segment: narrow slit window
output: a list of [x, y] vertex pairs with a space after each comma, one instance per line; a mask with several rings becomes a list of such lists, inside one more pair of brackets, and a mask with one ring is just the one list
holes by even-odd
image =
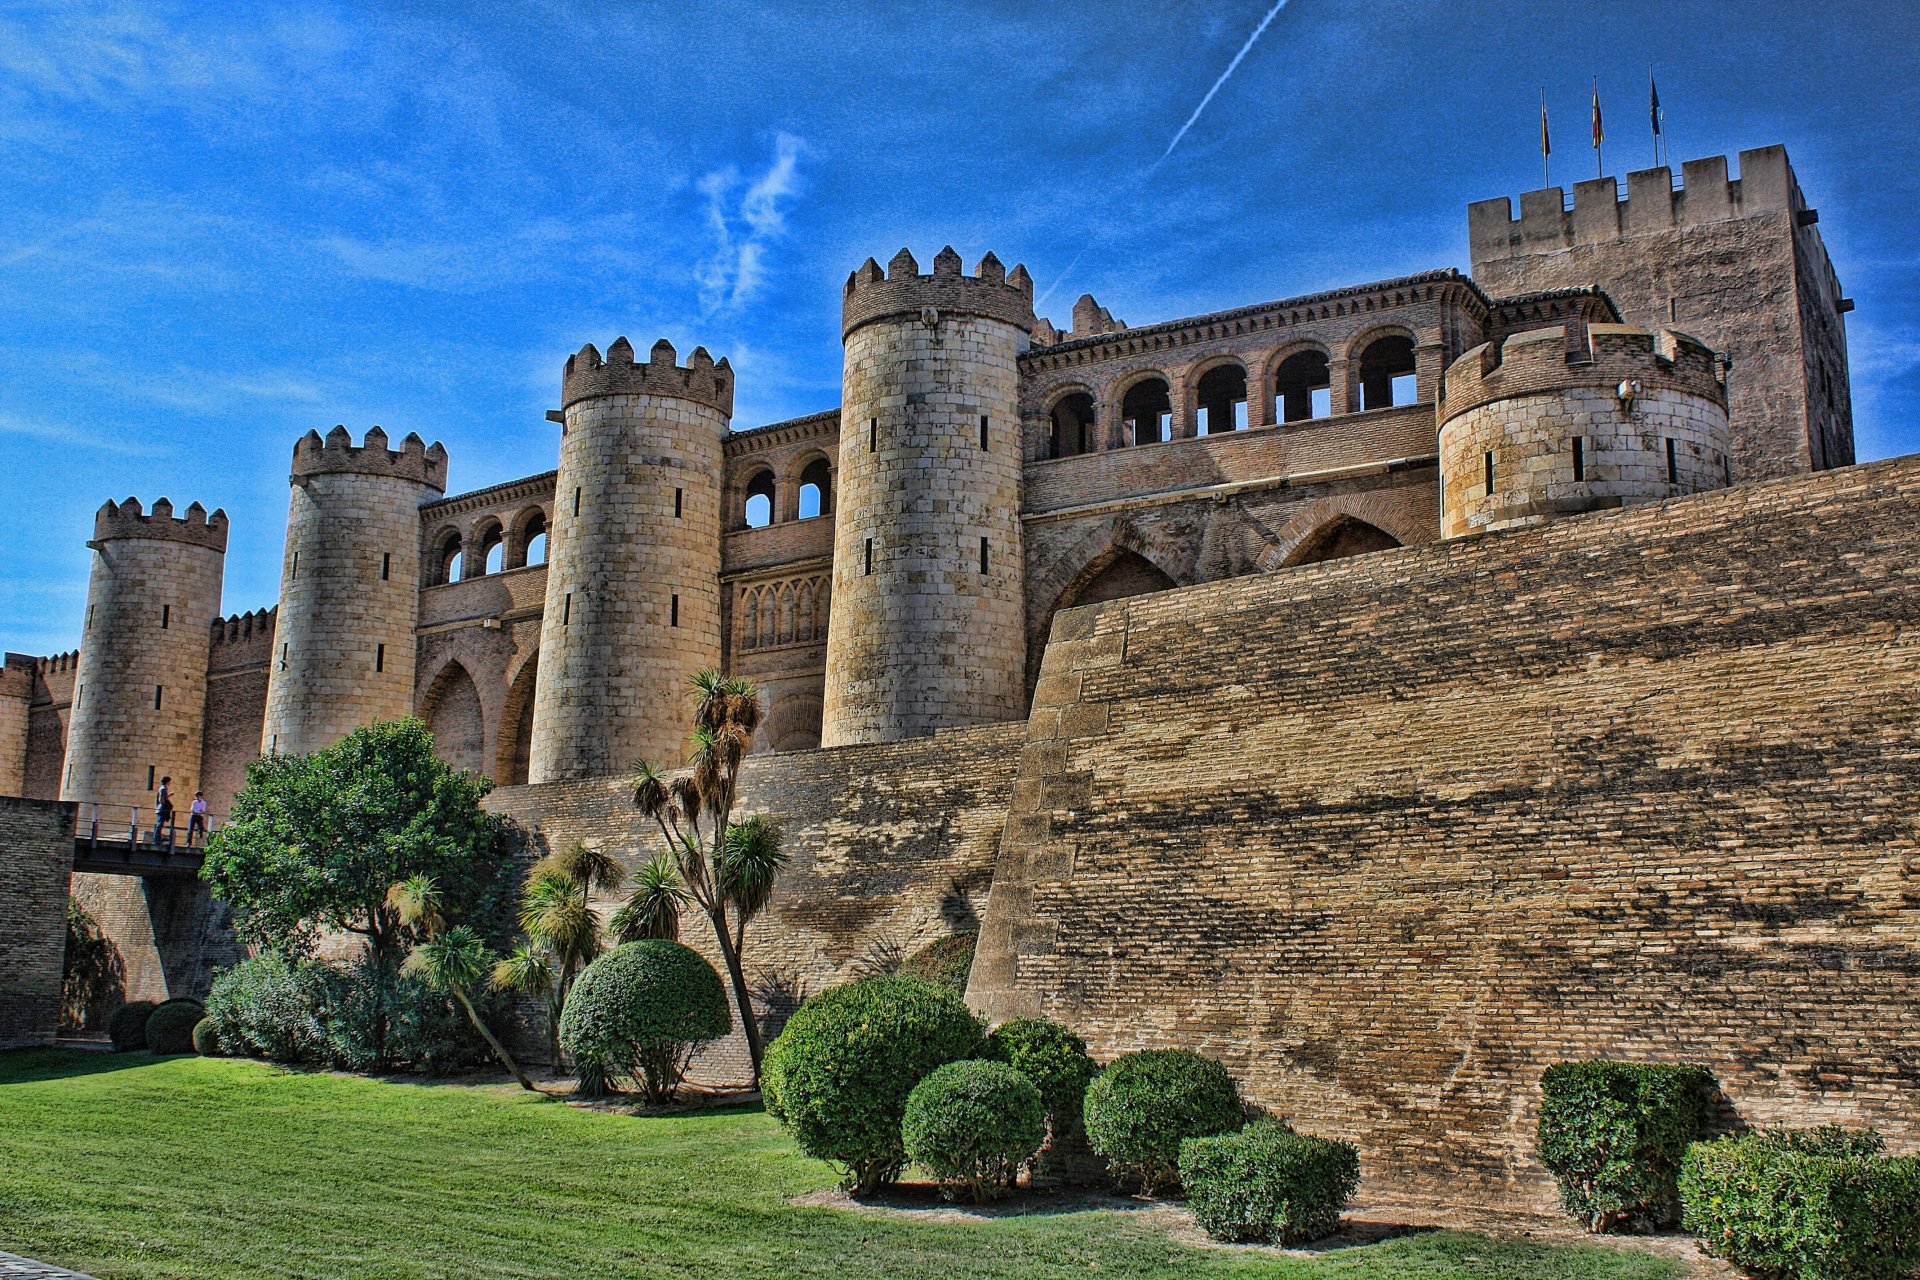
[[162, 610], [161, 625], [162, 629], [169, 629], [170, 619], [170, 605], [163, 605]]
[[979, 422], [979, 438], [980, 448], [984, 451], [989, 449], [989, 415], [981, 415]]
[[155, 782], [156, 767], [150, 763], [149, 767], [146, 787], [149, 791], [154, 790]]
[[382, 581], [390, 580], [391, 558], [391, 553], [383, 553], [380, 576]]
[[979, 540], [979, 572], [984, 577], [989, 573], [989, 538], [983, 535]]
[[1585, 468], [1584, 455], [1584, 439], [1576, 436], [1572, 441], [1572, 459], [1573, 479], [1577, 482], [1583, 481]]
[[163, 686], [156, 684], [154, 695], [154, 710], [158, 711], [162, 709]]
[[869, 424], [869, 453], [877, 452], [877, 418], [871, 418]]
[[292, 580], [297, 580], [299, 556], [299, 552], [292, 552], [289, 578]]
[[1487, 451], [1484, 457], [1485, 488], [1487, 497], [1491, 498], [1494, 492], [1495, 480], [1495, 460], [1493, 451]]
[[679, 623], [679, 607], [680, 603], [678, 594], [672, 594], [670, 598], [670, 626], [678, 628]]
[[376, 673], [384, 672], [384, 662], [385, 644], [376, 644], [376, 651], [375, 669]]
[[1674, 438], [1668, 437], [1665, 442], [1666, 455], [1667, 482], [1671, 485], [1677, 484], [1677, 444]]
[[581, 501], [581, 489], [577, 486], [572, 501], [572, 515], [577, 517], [580, 513]]
[[571, 605], [572, 593], [567, 593], [563, 600], [563, 626], [570, 625]]
[[91, 627], [93, 620], [96, 606], [90, 604], [88, 607], [86, 626]]
[[683, 502], [684, 492], [683, 488], [676, 488], [674, 500], [674, 515], [676, 519], [683, 518]]
[[283, 643], [280, 658], [280, 666], [282, 670], [287, 669], [289, 648], [287, 644]]
[[871, 576], [873, 569], [873, 538], [866, 538], [864, 548], [865, 564], [864, 573]]

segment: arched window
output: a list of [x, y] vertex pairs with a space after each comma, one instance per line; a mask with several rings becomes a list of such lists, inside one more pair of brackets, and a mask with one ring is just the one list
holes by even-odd
[[800, 520], [828, 514], [832, 511], [832, 488], [831, 467], [826, 458], [816, 458], [803, 469], [800, 475], [797, 513]]
[[498, 522], [490, 522], [478, 536], [474, 567], [476, 576], [500, 572], [504, 562], [504, 534]]
[[775, 482], [773, 472], [764, 470], [754, 475], [747, 485], [744, 512], [745, 525], [749, 528], [766, 528], [772, 522], [774, 506]]
[[443, 532], [433, 544], [434, 550], [428, 566], [428, 580], [430, 585], [459, 581], [462, 566], [461, 539], [459, 532], [451, 529]]
[[1055, 458], [1077, 456], [1094, 451], [1096, 411], [1093, 397], [1085, 392], [1076, 392], [1063, 397], [1053, 408], [1050, 415], [1052, 422], [1050, 456]]
[[1239, 364], [1224, 364], [1204, 372], [1197, 385], [1197, 432], [1201, 435], [1217, 435], [1247, 428], [1247, 384], [1245, 371]]
[[1165, 379], [1156, 376], [1145, 379], [1128, 389], [1122, 404], [1122, 419], [1126, 425], [1129, 442], [1136, 445], [1164, 441], [1171, 438], [1171, 403], [1169, 385]]
[[546, 564], [548, 548], [547, 523], [544, 513], [536, 511], [526, 521], [522, 534], [525, 544], [523, 563], [527, 565]]
[[1278, 422], [1293, 422], [1328, 417], [1331, 412], [1331, 391], [1328, 356], [1319, 350], [1306, 350], [1295, 353], [1281, 362], [1276, 371], [1275, 388]]
[[1363, 351], [1359, 363], [1359, 380], [1362, 410], [1414, 403], [1417, 398], [1414, 343], [1408, 336], [1392, 335], [1373, 340]]

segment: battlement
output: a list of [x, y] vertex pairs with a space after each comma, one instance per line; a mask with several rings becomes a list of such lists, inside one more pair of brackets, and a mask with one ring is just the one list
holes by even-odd
[[949, 245], [935, 256], [931, 275], [919, 275], [918, 262], [905, 247], [891, 259], [884, 273], [872, 257], [847, 277], [843, 301], [843, 338], [865, 324], [900, 314], [920, 314], [929, 310], [974, 315], [1004, 321], [1031, 335], [1035, 329], [1032, 279], [1022, 264], [1007, 272], [997, 257], [989, 251], [977, 264], [972, 275], [963, 274], [960, 255]]
[[1575, 387], [1617, 388], [1621, 383], [1638, 383], [1642, 392], [1655, 389], [1676, 390], [1707, 398], [1724, 409], [1726, 404], [1725, 363], [1721, 356], [1696, 338], [1670, 329], [1650, 330], [1627, 325], [1570, 323], [1515, 334], [1501, 342], [1487, 342], [1465, 353], [1446, 370], [1443, 414], [1449, 419], [1493, 401]]
[[1681, 187], [1676, 188], [1668, 166], [1629, 173], [1627, 197], [1621, 200], [1616, 179], [1609, 176], [1575, 184], [1571, 210], [1562, 187], [1550, 187], [1522, 194], [1520, 216], [1515, 219], [1508, 196], [1481, 201], [1469, 205], [1470, 256], [1476, 269], [1484, 262], [1669, 231], [1673, 229], [1778, 212], [1800, 215], [1806, 208], [1783, 145], [1739, 152], [1740, 178], [1729, 180], [1727, 156], [1716, 156], [1683, 163]]
[[211, 624], [211, 640], [214, 645], [234, 644], [251, 639], [258, 635], [270, 637], [276, 625], [277, 605], [214, 619]]
[[77, 667], [79, 651], [76, 649], [35, 659], [36, 669], [42, 675], [66, 673], [73, 670]]
[[566, 361], [563, 374], [563, 410], [584, 399], [614, 395], [651, 395], [689, 399], [712, 407], [730, 418], [734, 409], [734, 374], [725, 356], [716, 363], [703, 346], [695, 346], [685, 367], [678, 365], [675, 347], [663, 338], [655, 343], [645, 364], [636, 363], [632, 345], [623, 335], [611, 344], [604, 358], [590, 342]]
[[377, 425], [366, 430], [363, 445], [355, 446], [345, 425], [337, 425], [323, 439], [317, 430], [310, 430], [294, 446], [292, 472], [293, 478], [322, 474], [357, 474], [405, 479], [445, 492], [448, 460], [446, 450], [438, 441], [427, 447], [419, 435], [409, 432], [398, 450], [389, 450], [387, 434]]
[[228, 538], [228, 518], [223, 509], [216, 509], [210, 516], [197, 501], [190, 504], [181, 517], [175, 518], [171, 501], [163, 497], [154, 502], [150, 513], [144, 512], [139, 499], [130, 497], [122, 503], [107, 502], [97, 511], [93, 542], [98, 543], [119, 539], [142, 539], [172, 541], [203, 547], [224, 553]]

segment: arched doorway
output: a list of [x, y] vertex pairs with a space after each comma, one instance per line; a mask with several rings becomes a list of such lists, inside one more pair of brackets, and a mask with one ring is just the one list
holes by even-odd
[[434, 737], [434, 752], [456, 768], [479, 773], [485, 773], [484, 718], [477, 686], [463, 665], [452, 661], [435, 679], [424, 701], [423, 718]]
[[537, 652], [526, 660], [510, 686], [503, 708], [496, 756], [495, 781], [502, 786], [525, 785], [529, 777], [533, 704], [538, 661]]

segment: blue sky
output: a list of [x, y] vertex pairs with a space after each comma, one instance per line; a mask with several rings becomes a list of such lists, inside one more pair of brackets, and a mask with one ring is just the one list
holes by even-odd
[[1857, 310], [1848, 321], [1861, 458], [1920, 450], [1920, 13], [1909, 3], [1560, 3], [1290, 0], [1164, 160], [1167, 147], [1268, 11], [1272, 0], [1003, 4], [547, 4], [338, 6], [0, 3], [0, 498], [12, 513], [0, 549], [0, 647], [38, 654], [72, 646], [83, 609], [92, 511], [107, 497], [197, 499], [232, 516], [225, 611], [262, 606], [276, 598], [291, 443], [310, 427], [381, 425], [446, 443], [457, 491], [551, 468], [560, 362], [586, 341], [703, 343], [740, 371], [736, 426], [754, 425], [838, 403], [838, 287], [854, 265], [909, 244], [925, 263], [942, 244], [1027, 263], [1056, 322], [1084, 290], [1133, 324], [1466, 262], [1466, 203], [1539, 185], [1536, 106], [1544, 85], [1554, 120], [1556, 183], [1593, 176], [1585, 135], [1590, 78], [1599, 76], [1614, 174], [1649, 164], [1644, 81], [1654, 62], [1677, 159], [1786, 143]]

